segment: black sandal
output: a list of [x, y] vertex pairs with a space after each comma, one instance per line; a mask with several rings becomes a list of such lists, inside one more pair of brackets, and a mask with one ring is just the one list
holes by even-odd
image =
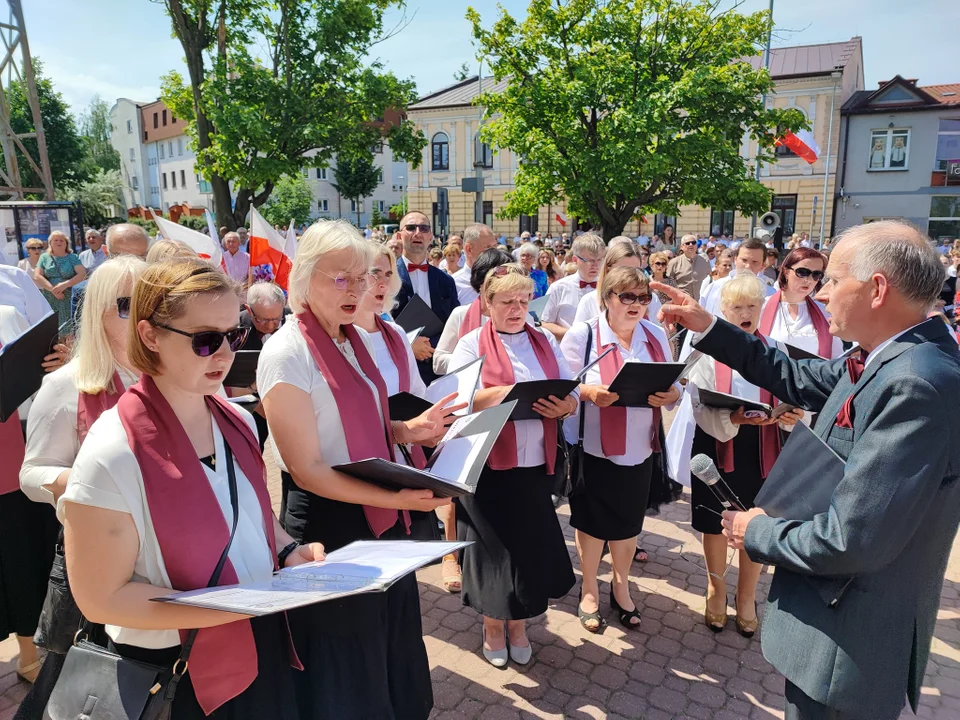
[[[626, 611], [618, 604], [614, 596], [613, 587], [611, 584], [610, 593], [610, 604], [612, 609], [617, 612], [619, 621], [621, 625], [628, 629], [639, 629], [641, 622], [641, 616], [637, 606], [631, 611]], [[634, 618], [638, 619], [637, 623], [630, 622]]]
[[646, 563], [649, 558], [649, 554], [644, 548], [637, 547], [634, 554], [633, 561], [640, 563]]
[[[605, 626], [605, 622], [599, 611], [599, 606], [597, 611], [592, 613], [588, 613], [583, 610], [581, 605], [582, 601], [582, 586], [578, 598], [577, 614], [581, 624], [588, 632], [597, 633], [601, 631]], [[598, 626], [594, 627], [586, 624], [590, 620], [596, 621]]]

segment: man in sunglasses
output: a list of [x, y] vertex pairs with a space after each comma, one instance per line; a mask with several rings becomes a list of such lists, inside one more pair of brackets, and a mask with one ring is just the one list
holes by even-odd
[[[401, 280], [401, 289], [397, 296], [397, 304], [393, 312], [394, 318], [399, 314], [414, 295], [418, 295], [433, 311], [444, 325], [451, 313], [459, 304], [456, 284], [452, 277], [427, 262], [427, 254], [433, 239], [432, 228], [425, 214], [412, 210], [401, 219], [399, 235], [403, 243], [403, 254], [398, 258], [397, 273]], [[428, 338], [418, 338], [412, 345], [422, 379], [428, 384], [438, 377], [433, 370], [432, 356], [440, 337], [439, 333]]]
[[680, 290], [689, 294], [698, 300], [700, 287], [703, 281], [710, 273], [710, 266], [708, 261], [697, 253], [699, 241], [694, 234], [686, 234], [681, 240], [680, 247], [681, 253], [667, 264], [666, 276], [674, 280]]

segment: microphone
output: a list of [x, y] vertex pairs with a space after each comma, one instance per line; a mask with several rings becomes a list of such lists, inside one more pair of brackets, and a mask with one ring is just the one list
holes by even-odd
[[744, 511], [743, 504], [722, 478], [713, 460], [705, 454], [701, 453], [693, 457], [690, 462], [690, 471], [710, 489], [725, 510]]

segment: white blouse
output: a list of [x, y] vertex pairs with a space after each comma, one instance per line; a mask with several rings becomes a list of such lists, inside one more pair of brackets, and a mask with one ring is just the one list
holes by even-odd
[[[172, 586], [151, 518], [141, 471], [116, 408], [107, 411], [95, 422], [77, 456], [64, 493], [58, 504], [58, 516], [63, 519], [64, 503], [71, 502], [129, 514], [135, 524], [139, 541], [139, 547], [131, 580], [168, 588]], [[262, 582], [272, 577], [274, 561], [268, 542], [259, 500], [253, 486], [238, 464], [234, 464], [238, 489], [239, 519], [236, 534], [227, 556], [241, 583]], [[228, 527], [232, 527], [233, 513], [230, 497], [223, 437], [211, 416], [216, 454], [215, 471], [202, 464]], [[152, 649], [167, 648], [181, 644], [177, 630], [143, 630], [107, 625], [105, 629], [114, 642]], [[256, 426], [252, 416], [241, 408], [234, 406], [242, 415], [256, 437]]]
[[[515, 382], [520, 382], [546, 379], [546, 375], [539, 362], [526, 332], [513, 334], [498, 333], [513, 367]], [[544, 448], [543, 425], [540, 420], [523, 420], [514, 422], [518, 452], [518, 467], [536, 467], [546, 463]], [[458, 343], [450, 361], [452, 367], [459, 368], [479, 358], [479, 336], [482, 329], [478, 328], [465, 335]], [[546, 337], [557, 361], [560, 379], [572, 379], [573, 375], [553, 335], [541, 328], [534, 328]], [[578, 395], [576, 389], [573, 394]]]
[[[592, 289], [580, 299], [575, 315], [574, 322], [585, 322], [593, 319], [600, 315], [600, 308], [597, 294], [597, 290]], [[649, 322], [656, 325], [660, 324], [657, 316], [662, 305], [656, 293], [652, 293], [651, 303], [647, 307], [646, 315], [644, 319]]]
[[[309, 395], [314, 409], [322, 460], [327, 465], [336, 465], [350, 462], [343, 425], [332, 391], [316, 364], [302, 335], [296, 317], [291, 317], [272, 337], [270, 342], [261, 351], [257, 371], [257, 385], [262, 398], [266, 398], [272, 388], [278, 384], [283, 383], [296, 387]], [[355, 356], [350, 341], [337, 346], [347, 359], [366, 381], [377, 403], [378, 411], [382, 419], [378, 393], [372, 381], [364, 375]], [[375, 357], [375, 351], [369, 336], [362, 328], [355, 328], [371, 357]], [[288, 470], [275, 444], [271, 433], [270, 443], [279, 466], [284, 471]]]
[[[470, 306], [469, 304], [461, 304], [452, 311], [444, 327], [433, 356], [433, 367], [436, 374], [441, 376], [447, 374], [451, 370], [458, 370], [462, 365], [450, 365], [450, 361], [459, 338], [459, 334], [466, 314]], [[536, 325], [536, 319], [529, 313], [526, 320], [529, 325]], [[479, 327], [483, 327], [488, 320], [488, 316], [481, 314]]]
[[[78, 402], [78, 391], [76, 387], [76, 375], [78, 364], [75, 359], [56, 371], [46, 376], [32, 406], [27, 425], [26, 456], [20, 471], [21, 490], [34, 502], [55, 504], [52, 492], [48, 489], [57, 479], [62, 472], [72, 467], [80, 448], [77, 424]], [[125, 390], [137, 382], [138, 376], [117, 365], [117, 370]]]
[[[668, 361], [672, 357], [670, 347], [665, 332], [659, 327], [643, 319], [634, 330], [630, 350], [622, 346], [610, 327], [604, 313], [588, 322], [576, 322], [565, 335], [559, 345], [573, 373], [579, 372], [584, 366], [584, 356], [588, 335], [592, 338], [589, 362], [595, 361], [598, 356], [597, 329], [599, 323], [601, 345], [616, 344], [624, 362], [654, 362], [653, 358], [647, 350], [646, 335], [642, 326], [648, 328], [659, 343], [664, 356]], [[635, 466], [641, 464], [652, 454], [653, 410], [648, 408], [627, 408], [626, 432], [628, 440], [626, 454], [608, 457], [611, 462], [623, 466]], [[605, 458], [602, 448], [600, 428], [600, 408], [587, 401], [584, 429], [584, 450], [595, 457]], [[576, 443], [579, 432], [579, 418], [571, 417], [564, 422], [565, 439], [572, 444]], [[598, 363], [588, 371], [582, 382], [588, 385], [603, 385]], [[673, 410], [674, 403], [666, 408]], [[682, 392], [682, 388], [678, 383], [677, 388]]]
[[[790, 315], [787, 301], [781, 301], [768, 337], [777, 341], [782, 342], [812, 353], [819, 354], [819, 345], [818, 338], [806, 303], [802, 302], [797, 305], [799, 311], [796, 320]], [[837, 358], [844, 353], [841, 339], [835, 336], [832, 339], [830, 359]], [[817, 303], [824, 315], [829, 318], [822, 304]], [[764, 309], [770, 301], [769, 297], [765, 302]]]

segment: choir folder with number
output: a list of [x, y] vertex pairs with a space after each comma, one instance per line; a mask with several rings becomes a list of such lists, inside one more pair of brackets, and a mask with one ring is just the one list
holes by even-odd
[[52, 352], [52, 348], [58, 336], [58, 317], [56, 313], [50, 313], [23, 333], [0, 348], [0, 422], [4, 422], [14, 414], [20, 405], [38, 390], [46, 374], [42, 365], [44, 358]]

